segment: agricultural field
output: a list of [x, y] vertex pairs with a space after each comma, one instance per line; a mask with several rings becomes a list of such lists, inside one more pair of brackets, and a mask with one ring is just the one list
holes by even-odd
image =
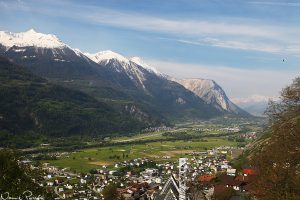
[[[91, 169], [100, 168], [105, 165], [109, 168], [113, 168], [116, 163], [127, 160], [131, 160], [137, 158], [147, 158], [155, 161], [159, 163], [171, 161], [170, 162], [174, 161], [180, 157], [189, 157], [194, 152], [199, 152], [214, 148], [214, 147], [227, 146], [239, 147], [244, 146], [251, 140], [240, 138], [239, 137], [242, 133], [254, 131], [260, 131], [261, 127], [257, 122], [250, 122], [244, 121], [234, 123], [228, 123], [231, 125], [227, 126], [223, 124], [213, 122], [191, 123], [180, 124], [168, 131], [161, 131], [145, 133], [137, 133], [127, 136], [123, 136], [109, 137], [105, 138], [105, 146], [86, 148], [64, 154], [55, 160], [44, 160], [41, 162], [48, 162], [52, 165], [62, 168], [69, 168], [74, 171], [81, 172], [89, 172]], [[226, 132], [221, 128], [234, 127], [240, 123], [241, 131], [237, 132]]]
[[146, 140], [159, 139], [164, 139], [165, 137], [161, 135], [164, 133], [160, 132], [150, 132], [152, 133], [147, 133], [137, 134], [133, 136], [127, 136], [117, 137], [112, 139], [112, 142], [123, 142], [140, 141]]
[[209, 138], [197, 139], [185, 141], [184, 140], [170, 141], [151, 142], [142, 144], [137, 144], [119, 145], [107, 147], [84, 149], [79, 151], [73, 152], [67, 155], [61, 157], [56, 160], [44, 161], [49, 163], [52, 165], [62, 168], [69, 168], [74, 171], [79, 172], [87, 172], [92, 169], [100, 168], [104, 165], [113, 168], [114, 164], [125, 160], [129, 160], [137, 158], [148, 158], [157, 162], [173, 161], [183, 156], [188, 157], [187, 153], [188, 154], [195, 152], [205, 151], [205, 150], [221, 146], [235, 146], [238, 144], [233, 141], [229, 141], [225, 138], [217, 137], [211, 137]]

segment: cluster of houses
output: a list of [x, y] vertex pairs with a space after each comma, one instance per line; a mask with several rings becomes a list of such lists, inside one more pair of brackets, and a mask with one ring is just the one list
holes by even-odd
[[[218, 150], [214, 149], [209, 151], [199, 159], [190, 159], [184, 164], [185, 173], [181, 173], [181, 165], [178, 166], [178, 173], [173, 173], [165, 183], [161, 190], [156, 193], [154, 200], [188, 200], [195, 199], [199, 200], [224, 199], [224, 195], [228, 195], [227, 198], [232, 197], [238, 199], [248, 198], [249, 185], [255, 176], [255, 170], [249, 168], [245, 168], [239, 172], [231, 166], [225, 156], [225, 153], [228, 149], [219, 148]], [[184, 180], [186, 183], [182, 185], [181, 180]], [[210, 156], [212, 154], [215, 156]]]
[[[231, 193], [232, 196], [245, 196], [249, 190], [250, 186], [249, 188], [251, 182], [255, 176], [255, 172], [253, 169], [249, 168], [244, 168], [241, 173], [237, 173], [235, 169], [227, 169], [226, 173], [205, 175], [202, 175], [198, 177], [198, 181], [200, 185], [203, 189], [203, 191], [206, 195], [206, 199], [211, 199], [212, 197], [217, 200], [223, 198], [221, 197], [225, 195], [225, 193]], [[242, 198], [237, 198], [240, 199]]]
[[99, 199], [95, 193], [94, 177], [89, 174], [84, 175], [78, 174], [71, 172], [68, 168], [61, 169], [51, 166], [47, 163], [44, 163], [42, 167], [44, 171], [44, 181], [40, 185], [45, 187], [47, 192], [52, 194], [56, 199], [70, 199], [68, 198], [77, 199], [89, 199], [93, 198], [95, 199]]
[[249, 133], [241, 134], [238, 136], [242, 138], [244, 139], [253, 140], [257, 139], [257, 133], [255, 132], [247, 132]]
[[228, 127], [224, 128], [221, 128], [220, 131], [227, 133], [237, 133], [241, 131], [242, 130], [238, 127]]
[[161, 126], [159, 127], [151, 127], [147, 128], [142, 131], [143, 133], [156, 132], [162, 132], [175, 130], [176, 129], [169, 127], [165, 126]]
[[241, 131], [241, 128], [237, 126], [233, 126], [235, 127], [231, 127], [217, 128], [195, 128], [191, 129], [194, 131], [205, 132], [217, 132], [232, 133], [237, 133]]
[[[133, 200], [165, 200], [163, 199], [189, 200], [189, 196], [193, 194], [190, 185], [199, 185], [201, 189], [198, 193], [200, 199], [217, 199], [223, 193], [230, 189], [242, 193], [247, 192], [247, 186], [254, 172], [249, 169], [240, 173], [232, 167], [227, 159], [233, 149], [232, 147], [220, 147], [202, 152], [196, 152], [185, 154], [189, 158], [184, 160], [184, 167], [182, 167], [183, 172], [178, 164], [178, 160], [170, 159], [166, 159], [161, 163], [156, 163], [149, 159], [145, 158], [137, 158], [132, 160], [124, 161], [114, 164], [114, 166], [103, 166], [96, 169], [93, 172], [85, 174], [75, 173], [66, 168], [62, 169], [52, 166], [45, 162], [42, 167], [44, 174], [43, 180], [40, 184], [46, 188], [47, 192], [52, 194], [57, 199], [103, 199], [102, 192], [106, 186], [112, 183], [118, 183], [117, 193], [120, 199]], [[184, 179], [185, 183], [180, 181]]]

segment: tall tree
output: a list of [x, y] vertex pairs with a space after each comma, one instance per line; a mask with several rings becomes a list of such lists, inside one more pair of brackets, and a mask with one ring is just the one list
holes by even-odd
[[253, 164], [257, 169], [259, 174], [256, 178], [254, 183], [252, 189], [258, 196], [259, 199], [274, 200], [296, 200], [300, 199], [300, 76], [294, 80], [292, 84], [284, 89], [281, 94], [281, 100], [278, 102], [271, 102], [269, 107], [266, 113], [267, 113], [270, 120], [270, 137], [266, 139], [260, 146], [258, 150], [251, 159]]

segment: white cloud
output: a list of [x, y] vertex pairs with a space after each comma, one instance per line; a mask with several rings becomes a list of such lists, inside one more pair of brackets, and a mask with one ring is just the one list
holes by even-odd
[[[215, 38], [205, 38], [202, 40], [197, 41], [185, 40], [177, 40], [178, 42], [196, 45], [206, 45], [225, 48], [239, 49], [244, 50], [259, 51], [271, 53], [281, 53], [283, 52], [283, 48], [281, 46], [277, 45], [260, 42], [251, 41], [253, 42], [239, 41], [238, 39], [234, 40], [222, 40]], [[299, 53], [296, 51], [292, 51], [295, 49], [291, 49], [292, 50], [289, 52], [295, 53]]]
[[[87, 9], [81, 9], [74, 14], [73, 12], [68, 14], [71, 17], [76, 17], [82, 20], [87, 20], [93, 23], [104, 24], [112, 26], [128, 28], [136, 30], [151, 31], [165, 33], [169, 34], [173, 37], [185, 37], [192, 38], [192, 41], [188, 40], [181, 40], [186, 42], [201, 43], [206, 45], [224, 48], [228, 48], [275, 53], [289, 53], [293, 55], [299, 56], [300, 52], [300, 43], [298, 35], [299, 29], [296, 27], [291, 26], [289, 27], [263, 24], [256, 21], [241, 19], [225, 19], [220, 22], [213, 21], [173, 19], [169, 19], [143, 15], [139, 13], [133, 13], [119, 12], [114, 10], [96, 7], [87, 7]], [[196, 39], [200, 37], [200, 41]], [[220, 38], [227, 38], [225, 39], [218, 39]]]
[[274, 101], [278, 101], [279, 100], [279, 96], [266, 96], [258, 94], [254, 94], [252, 95], [247, 97], [237, 98], [233, 98], [230, 100], [237, 104], [239, 105], [240, 104], [257, 103], [264, 102], [268, 103], [266, 102], [269, 102], [270, 100]]
[[212, 79], [221, 85], [227, 94], [231, 98], [243, 98], [258, 94], [266, 96], [278, 96], [281, 90], [286, 86], [292, 82], [295, 77], [300, 75], [299, 73], [288, 71], [265, 70], [257, 69], [240, 69], [224, 66], [216, 66], [196, 64], [177, 63], [177, 62], [157, 60], [147, 60], [148, 63], [163, 73], [164, 73], [177, 78], [201, 78]]
[[[141, 13], [133, 12], [126, 12], [95, 6], [78, 6], [69, 1], [61, 1], [55, 0], [51, 1], [43, 1], [47, 4], [37, 8], [32, 6], [28, 2], [35, 3], [35, 1], [28, 1], [26, 6], [22, 3], [17, 3], [13, 0], [10, 5], [8, 2], [5, 9], [9, 9], [40, 13], [53, 16], [62, 16], [76, 19], [90, 23], [102, 25], [106, 25], [136, 30], [155, 32], [169, 34], [169, 38], [190, 38], [187, 39], [177, 40], [182, 42], [189, 43], [214, 46], [222, 48], [229, 48], [247, 50], [262, 51], [270, 53], [290, 53], [294, 55], [299, 55], [300, 49], [300, 41], [298, 35], [300, 31], [298, 26], [266, 24], [252, 19], [234, 18], [224, 18], [217, 20], [207, 19], [209, 20], [195, 19], [178, 19], [146, 15]], [[249, 2], [255, 4], [279, 4], [275, 2]]]
[[258, 51], [270, 53], [283, 54], [288, 54], [296, 56], [300, 56], [300, 45], [294, 44], [290, 44], [282, 45], [279, 44], [262, 41], [243, 41], [243, 39], [239, 38], [235, 38], [235, 40], [222, 40], [215, 38], [203, 38], [205, 39], [198, 40], [192, 41], [194, 40], [177, 39], [175, 40], [181, 43], [183, 43], [195, 45], [206, 45], [225, 48], [239, 49], [243, 50]]
[[300, 45], [290, 45], [286, 47], [286, 52], [296, 54], [294, 55], [300, 56]]
[[268, 1], [255, 1], [251, 2], [248, 3], [252, 4], [264, 5], [271, 6], [283, 6], [298, 7], [300, 6], [300, 3], [298, 2], [284, 2]]
[[261, 37], [280, 37], [281, 34], [280, 31], [274, 31], [272, 27], [259, 25], [257, 24], [253, 25], [245, 23], [221, 22], [208, 21], [198, 20], [184, 20], [180, 19], [174, 20], [164, 18], [160, 18], [151, 16], [147, 16], [135, 13], [131, 13], [117, 12], [112, 10], [106, 9], [102, 9], [96, 13], [91, 13], [86, 16], [85, 17], [95, 22], [117, 26], [124, 27], [141, 30], [148, 30], [165, 32], [177, 34], [194, 35], [198, 36], [211, 35], [219, 35], [217, 34], [237, 36], [238, 35], [242, 36]]

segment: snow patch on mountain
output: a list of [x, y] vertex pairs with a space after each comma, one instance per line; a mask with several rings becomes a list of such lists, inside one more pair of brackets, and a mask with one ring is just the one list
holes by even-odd
[[131, 66], [130, 68], [131, 62], [141, 67], [149, 72], [154, 73], [158, 75], [162, 75], [157, 69], [147, 64], [142, 58], [138, 57], [133, 57], [130, 59], [118, 53], [114, 52], [110, 50], [105, 50], [107, 51], [101, 51], [97, 53], [93, 54], [88, 53], [84, 53], [85, 55], [95, 62], [99, 64], [108, 64], [110, 60], [114, 60], [117, 61], [122, 64], [122, 65], [126, 70], [130, 70]]
[[39, 33], [32, 29], [31, 29], [25, 32], [16, 33], [3, 31], [0, 31], [0, 43], [8, 49], [14, 46], [20, 47], [24, 47], [31, 46], [45, 48], [58, 48], [62, 49], [68, 46], [58, 39], [55, 35]]
[[130, 79], [134, 81], [140, 85], [145, 89], [145, 85], [143, 83], [145, 80], [145, 70], [156, 75], [162, 76], [162, 75], [158, 70], [153, 67], [149, 65], [143, 60], [139, 57], [133, 57], [130, 59], [122, 55], [117, 53], [110, 50], [105, 50], [107, 51], [102, 51], [94, 54], [86, 53], [85, 54], [86, 56], [95, 62], [102, 65], [107, 66], [111, 68], [120, 73], [124, 71]]
[[75, 49], [72, 49], [77, 56], [80, 57], [84, 58], [87, 62], [93, 62], [88, 56], [79, 49], [77, 48], [73, 48]]
[[128, 64], [129, 64], [129, 59], [128, 59], [120, 54], [117, 53], [110, 50], [105, 50], [107, 51], [102, 51], [94, 54], [86, 53], [84, 54], [92, 60], [97, 63], [104, 61], [108, 62], [108, 61], [113, 59], [114, 60]]
[[132, 62], [124, 56], [110, 50], [105, 50], [107, 51], [103, 51], [93, 54], [85, 53], [85, 55], [98, 64], [108, 67], [113, 70], [119, 73], [123, 73], [127, 75], [127, 77], [137, 85], [141, 86], [144, 89], [146, 89], [144, 84], [145, 78], [144, 73], [137, 65], [137, 64]]
[[159, 73], [157, 69], [147, 64], [142, 58], [138, 57], [133, 57], [129, 60], [131, 61], [147, 70], [150, 72], [160, 75], [161, 74], [160, 71]]
[[83, 57], [81, 56], [85, 55], [79, 50], [81, 49], [75, 48], [73, 50], [77, 56]]

